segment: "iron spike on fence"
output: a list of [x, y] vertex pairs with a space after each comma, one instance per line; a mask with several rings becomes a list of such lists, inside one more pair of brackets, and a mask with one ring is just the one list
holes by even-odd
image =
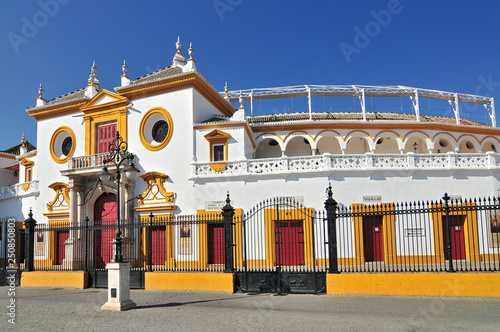
[[327, 190], [328, 197], [324, 204], [327, 213], [328, 229], [329, 256], [329, 273], [340, 273], [338, 269], [338, 262], [337, 243], [336, 232], [337, 206], [337, 202], [333, 198], [331, 183]]

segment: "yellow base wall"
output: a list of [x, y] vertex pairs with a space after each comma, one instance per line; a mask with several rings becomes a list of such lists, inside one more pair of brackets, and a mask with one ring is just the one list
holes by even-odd
[[21, 287], [58, 287], [87, 288], [88, 282], [88, 272], [81, 272], [63, 271], [59, 272], [45, 271], [38, 271], [34, 272], [23, 272], [21, 275]]
[[468, 297], [500, 297], [500, 273], [409, 273], [405, 274], [399, 273], [394, 274], [327, 274], [327, 295], [390, 295], [413, 296], [445, 296]]
[[179, 290], [202, 291], [209, 291], [234, 293], [234, 274], [226, 273], [194, 272], [187, 273], [181, 272], [145, 272], [145, 290]]

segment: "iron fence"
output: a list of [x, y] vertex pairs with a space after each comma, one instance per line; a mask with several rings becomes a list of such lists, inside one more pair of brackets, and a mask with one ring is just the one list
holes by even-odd
[[[137, 220], [121, 221], [124, 261], [130, 263], [132, 271], [182, 271], [249, 272], [274, 271], [291, 273], [330, 272], [395, 272], [500, 271], [500, 203], [498, 197], [458, 201], [446, 195], [442, 200], [436, 201], [370, 205], [358, 204], [339, 206], [332, 198], [326, 211], [307, 208], [292, 200], [267, 200], [246, 212], [236, 211], [228, 204], [226, 210], [192, 216], [142, 216]], [[86, 219], [82, 224], [76, 225], [72, 223], [40, 224], [34, 228], [34, 270], [103, 270], [113, 257], [113, 241], [116, 235], [116, 221], [93, 221]], [[24, 269], [24, 230], [17, 225], [16, 246], [14, 265], [20, 270]], [[2, 223], [3, 246], [5, 246], [6, 224]]]

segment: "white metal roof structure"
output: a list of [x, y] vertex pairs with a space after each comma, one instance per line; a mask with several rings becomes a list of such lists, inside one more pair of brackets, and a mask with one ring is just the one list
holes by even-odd
[[366, 121], [366, 110], [365, 97], [410, 97], [412, 102], [417, 121], [420, 121], [420, 113], [419, 98], [426, 98], [442, 100], [447, 100], [450, 104], [454, 112], [456, 123], [460, 125], [460, 111], [459, 102], [483, 105], [488, 113], [490, 118], [492, 127], [496, 127], [496, 120], [494, 104], [494, 98], [490, 97], [459, 93], [402, 86], [377, 86], [355, 85], [302, 85], [281, 87], [265, 88], [259, 88], [240, 90], [228, 91], [226, 83], [225, 91], [220, 93], [230, 102], [240, 101], [250, 101], [251, 105], [251, 113], [253, 116], [253, 101], [257, 100], [306, 96], [308, 97], [309, 114], [312, 120], [312, 111], [311, 96], [351, 96], [358, 97], [360, 101], [363, 118]]

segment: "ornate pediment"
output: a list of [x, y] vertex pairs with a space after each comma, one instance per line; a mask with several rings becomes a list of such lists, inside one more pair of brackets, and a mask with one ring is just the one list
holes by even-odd
[[53, 200], [47, 204], [47, 210], [50, 212], [54, 212], [69, 211], [70, 206], [69, 204], [70, 200], [69, 195], [69, 187], [66, 183], [56, 182], [48, 186], [55, 191], [55, 196]]
[[177, 208], [177, 206], [173, 205], [175, 194], [172, 192], [167, 192], [165, 188], [165, 182], [168, 178], [167, 175], [157, 172], [148, 172], [140, 176], [148, 185], [148, 186], [144, 193], [140, 195], [137, 200], [139, 207], [134, 208], [137, 211], [145, 211], [168, 210], [173, 210]]

